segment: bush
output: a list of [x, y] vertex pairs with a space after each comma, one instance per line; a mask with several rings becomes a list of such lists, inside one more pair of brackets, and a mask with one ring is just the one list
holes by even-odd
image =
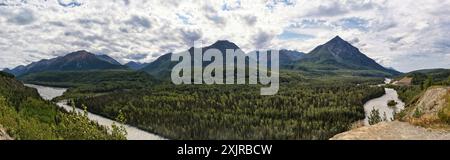
[[395, 100], [391, 100], [389, 101], [388, 101], [387, 105], [390, 107], [394, 107], [398, 104]]
[[415, 118], [420, 118], [423, 114], [420, 110], [419, 108], [416, 108], [413, 115]]
[[443, 108], [439, 111], [438, 116], [440, 119], [442, 121], [448, 124], [450, 124], [450, 95], [448, 95], [447, 98], [447, 106]]
[[16, 77], [12, 74], [6, 72], [0, 71], [0, 76], [11, 78], [12, 78]]
[[369, 124], [372, 125], [379, 123], [383, 121], [382, 116], [381, 118], [380, 113], [378, 109], [375, 109], [373, 108], [370, 115], [368, 119]]

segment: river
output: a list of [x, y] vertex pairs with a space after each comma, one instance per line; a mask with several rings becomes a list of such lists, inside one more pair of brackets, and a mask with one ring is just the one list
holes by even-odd
[[[127, 125], [123, 125], [125, 128], [127, 132], [127, 136], [126, 136], [128, 140], [164, 140], [164, 138], [159, 136], [158, 135], [147, 132], [132, 126]], [[67, 89], [63, 88], [59, 88], [42, 86], [29, 84], [26, 84], [26, 86], [34, 88], [36, 88], [39, 93], [41, 97], [47, 100], [50, 100], [56, 97], [63, 95], [63, 93], [67, 91]], [[88, 112], [88, 117], [90, 120], [98, 122], [98, 124], [105, 126], [111, 127], [112, 123], [118, 124], [120, 124], [119, 123], [113, 120]], [[66, 106], [66, 101], [61, 101], [57, 103], [56, 103], [59, 107], [63, 108], [68, 111], [72, 111], [73, 108], [67, 105]], [[76, 108], [76, 112], [83, 113], [83, 110]]]
[[[364, 120], [364, 125], [369, 126], [368, 119], [370, 116], [371, 111], [374, 109], [378, 109], [381, 117], [383, 118], [385, 113], [387, 121], [391, 121], [391, 119], [395, 116], [394, 112], [397, 113], [404, 109], [405, 104], [398, 97], [398, 96], [397, 92], [393, 89], [389, 88], [385, 88], [386, 93], [382, 96], [381, 97], [370, 100], [364, 104], [364, 108], [366, 116]], [[391, 100], [394, 100], [398, 104], [394, 107], [389, 107], [387, 103]], [[391, 80], [390, 79], [386, 79], [384, 83], [389, 84]], [[382, 86], [384, 85], [380, 85], [378, 86]]]

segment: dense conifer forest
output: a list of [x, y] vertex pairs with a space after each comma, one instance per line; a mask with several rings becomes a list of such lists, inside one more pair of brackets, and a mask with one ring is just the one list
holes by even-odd
[[[363, 104], [370, 99], [384, 95], [384, 89], [369, 84], [381, 83], [382, 79], [376, 78], [350, 77], [301, 77], [287, 74], [283, 74], [283, 81], [279, 93], [273, 96], [260, 96], [259, 91], [261, 86], [243, 85], [183, 85], [177, 86], [168, 84], [154, 85], [146, 88], [93, 96], [77, 96], [74, 100], [76, 106], [86, 105], [89, 111], [108, 117], [113, 118], [117, 116], [119, 112], [124, 112], [127, 123], [158, 134], [171, 139], [327, 139], [338, 133], [348, 130], [353, 122], [364, 118]], [[66, 95], [79, 95], [69, 91]]]

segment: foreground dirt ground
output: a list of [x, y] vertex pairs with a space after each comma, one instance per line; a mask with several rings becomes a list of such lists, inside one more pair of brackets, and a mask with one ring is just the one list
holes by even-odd
[[336, 135], [329, 140], [450, 140], [450, 132], [442, 130], [428, 129], [421, 127], [412, 125], [406, 122], [392, 121], [394, 122], [384, 122], [371, 126], [367, 126], [359, 128], [346, 132]]

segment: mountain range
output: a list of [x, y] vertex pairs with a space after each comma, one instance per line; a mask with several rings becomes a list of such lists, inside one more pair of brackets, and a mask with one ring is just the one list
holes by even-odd
[[35, 62], [25, 66], [19, 66], [11, 70], [7, 69], [3, 71], [5, 71], [15, 75], [15, 76], [19, 76], [24, 75], [30, 73], [35, 73], [49, 71], [69, 71], [92, 70], [117, 69], [126, 69], [127, 67], [122, 65], [114, 59], [106, 55], [96, 55], [83, 50], [81, 51], [73, 52], [68, 54], [64, 56], [58, 57], [51, 59], [46, 59]]
[[[313, 71], [324, 71], [331, 72], [335, 71], [358, 72], [358, 75], [377, 76], [392, 76], [401, 74], [401, 72], [388, 68], [382, 66], [372, 59], [363, 54], [360, 50], [338, 36], [337, 36], [324, 44], [317, 47], [310, 52], [306, 54], [305, 53], [291, 50], [279, 50], [279, 63], [281, 69]], [[173, 53], [169, 53], [160, 57], [142, 69], [141, 70], [155, 76], [166, 76], [170, 75], [171, 68], [177, 63], [169, 61]], [[203, 48], [203, 50], [214, 48], [220, 50], [224, 54], [226, 49], [240, 49], [237, 45], [231, 42], [222, 40]], [[187, 50], [192, 54], [194, 48]], [[252, 52], [248, 54], [256, 54], [259, 52]], [[268, 61], [269, 65], [272, 62]]]
[[[398, 75], [400, 72], [382, 66], [372, 59], [360, 52], [360, 50], [338, 36], [337, 36], [326, 43], [317, 47], [307, 54], [301, 52], [290, 50], [279, 50], [279, 60], [281, 69], [294, 70], [305, 70], [309, 71], [324, 70], [329, 71], [344, 70], [352, 72], [371, 71], [379, 72], [386, 76]], [[143, 71], [158, 78], [169, 77], [172, 67], [179, 62], [171, 62], [171, 55], [174, 53], [169, 53], [161, 56], [151, 63], [146, 63], [130, 62], [124, 65], [112, 58], [106, 55], [96, 55], [83, 50], [67, 54], [64, 56], [38, 61], [25, 66], [19, 66], [11, 70], [7, 69], [3, 71], [19, 76], [31, 73], [35, 73], [51, 71], [73, 71], [96, 70], [110, 70], [119, 69]], [[218, 49], [223, 55], [225, 61], [226, 49], [240, 49], [236, 44], [226, 40], [220, 40], [211, 45], [203, 48], [203, 52], [208, 49]], [[192, 56], [196, 48], [191, 47], [187, 50]], [[212, 62], [203, 62], [204, 66]], [[202, 61], [192, 58], [190, 58], [194, 61]]]
[[372, 59], [363, 54], [360, 50], [338, 36], [337, 36], [324, 44], [320, 45], [315, 48], [302, 59], [296, 63], [304, 66], [313, 63], [309, 66], [316, 66], [324, 67], [330, 69], [339, 69], [362, 70], [375, 70], [395, 75], [401, 73], [389, 68], [385, 68]]
[[125, 64], [124, 65], [133, 70], [139, 70], [147, 66], [149, 63], [143, 63], [132, 61], [129, 62]]
[[[172, 69], [178, 62], [173, 62], [171, 61], [171, 57], [173, 53], [170, 53], [163, 55], [145, 67], [140, 70], [144, 71], [154, 76], [161, 77], [166, 77], [166, 78], [171, 75], [170, 74]], [[197, 49], [202, 49], [202, 56], [206, 50], [211, 49], [215, 49], [219, 50], [222, 54], [224, 63], [225, 63], [226, 51], [227, 49], [231, 49], [235, 50], [240, 49], [237, 45], [229, 41], [223, 40], [219, 40], [211, 45], [203, 48], [196, 48], [192, 47], [187, 50], [186, 51], [190, 53], [191, 57], [191, 64], [195, 61], [197, 61], [201, 62], [202, 60], [194, 58], [194, 51]], [[212, 62], [202, 62], [203, 66], [205, 66], [211, 63]], [[175, 54], [179, 54], [181, 53], [177, 53]]]

